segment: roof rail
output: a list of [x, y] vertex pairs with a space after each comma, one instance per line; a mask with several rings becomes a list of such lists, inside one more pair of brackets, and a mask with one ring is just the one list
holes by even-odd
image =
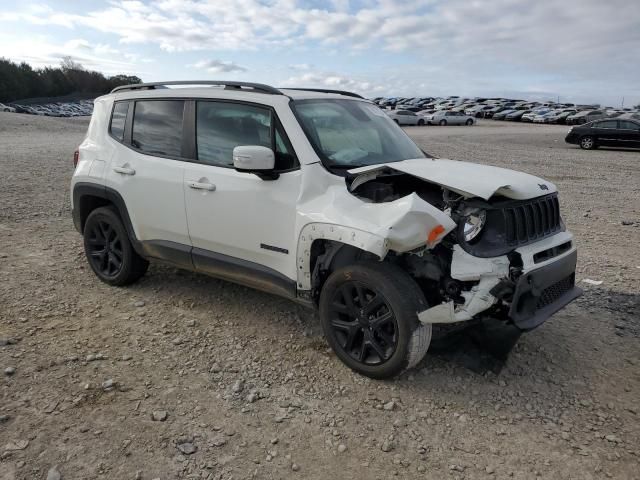
[[125, 85], [114, 88], [111, 92], [112, 93], [135, 90], [139, 90], [163, 88], [175, 85], [196, 85], [219, 86], [229, 89], [250, 89], [258, 93], [264, 93], [269, 94], [282, 95], [281, 91], [268, 85], [256, 83], [233, 81], [217, 81], [205, 80], [203, 81], [177, 81], [157, 82], [134, 84]]
[[327, 89], [311, 88], [285, 88], [289, 90], [303, 91], [307, 91], [325, 93], [337, 94], [347, 96], [363, 99], [365, 98], [360, 95], [352, 92], [340, 90]]

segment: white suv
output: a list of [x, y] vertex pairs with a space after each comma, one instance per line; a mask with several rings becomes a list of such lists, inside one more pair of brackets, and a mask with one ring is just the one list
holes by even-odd
[[[234, 82], [171, 82], [120, 87], [97, 99], [88, 132], [74, 158], [76, 166], [71, 185], [74, 224], [83, 235], [86, 256], [97, 277], [110, 285], [126, 285], [143, 276], [151, 259], [275, 293], [317, 309], [327, 340], [340, 359], [355, 371], [374, 378], [390, 377], [420, 362], [430, 344], [432, 325], [465, 322], [491, 315], [529, 331], [582, 293], [573, 283], [577, 255], [572, 236], [561, 221], [556, 186], [539, 178], [505, 169], [433, 158], [426, 154], [376, 105], [349, 92], [273, 88], [265, 85]], [[175, 83], [185, 83], [189, 88], [166, 88]]]

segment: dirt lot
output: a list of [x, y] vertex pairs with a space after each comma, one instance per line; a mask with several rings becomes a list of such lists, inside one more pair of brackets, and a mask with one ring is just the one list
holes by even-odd
[[[0, 369], [0, 403], [0, 479], [72, 479], [163, 479], [326, 478], [383, 479], [391, 477], [441, 479], [640, 479], [640, 152], [604, 150], [584, 152], [563, 142], [567, 127], [511, 124], [490, 121], [474, 127], [413, 127], [406, 130], [426, 149], [435, 155], [509, 167], [541, 175], [559, 185], [564, 220], [577, 237], [580, 253], [578, 276], [586, 295], [538, 329], [522, 336], [499, 374], [469, 366], [468, 337], [455, 342], [393, 382], [372, 381], [349, 372], [328, 349], [312, 316], [285, 300], [202, 276], [154, 264], [140, 283], [122, 290], [99, 283], [85, 262], [80, 235], [74, 230], [70, 216], [68, 193], [73, 151], [83, 138], [87, 120], [44, 118], [0, 113]], [[583, 284], [585, 278], [603, 281], [599, 287]]]

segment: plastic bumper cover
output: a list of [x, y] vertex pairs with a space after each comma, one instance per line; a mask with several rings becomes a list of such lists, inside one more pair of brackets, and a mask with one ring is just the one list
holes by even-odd
[[509, 316], [516, 326], [523, 330], [530, 330], [540, 325], [555, 313], [583, 294], [582, 289], [575, 286], [575, 270], [577, 259], [577, 251], [575, 250], [565, 256], [547, 265], [524, 274], [518, 279], [509, 312]]

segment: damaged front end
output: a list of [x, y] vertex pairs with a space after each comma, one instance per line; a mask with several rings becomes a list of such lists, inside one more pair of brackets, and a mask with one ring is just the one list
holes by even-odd
[[400, 266], [412, 276], [421, 288], [430, 307], [418, 313], [419, 321], [428, 324], [451, 324], [489, 316], [512, 323], [522, 330], [533, 329], [583, 293], [575, 284], [575, 270], [577, 254], [572, 235], [566, 230], [562, 221], [555, 187], [531, 176], [539, 195], [527, 199], [532, 190], [521, 174], [517, 177], [519, 184], [513, 186], [497, 182], [492, 187], [494, 192], [484, 189], [481, 197], [465, 190], [473, 183], [467, 180], [465, 187], [444, 185], [444, 181], [434, 183], [420, 174], [410, 161], [351, 172], [346, 181], [351, 194], [369, 203], [386, 203], [408, 198], [418, 199], [438, 209], [438, 213], [444, 213], [456, 226], [452, 229], [448, 223], [444, 234], [435, 239], [431, 238], [432, 224], [424, 231], [421, 245], [403, 249], [391, 245], [385, 259]]

